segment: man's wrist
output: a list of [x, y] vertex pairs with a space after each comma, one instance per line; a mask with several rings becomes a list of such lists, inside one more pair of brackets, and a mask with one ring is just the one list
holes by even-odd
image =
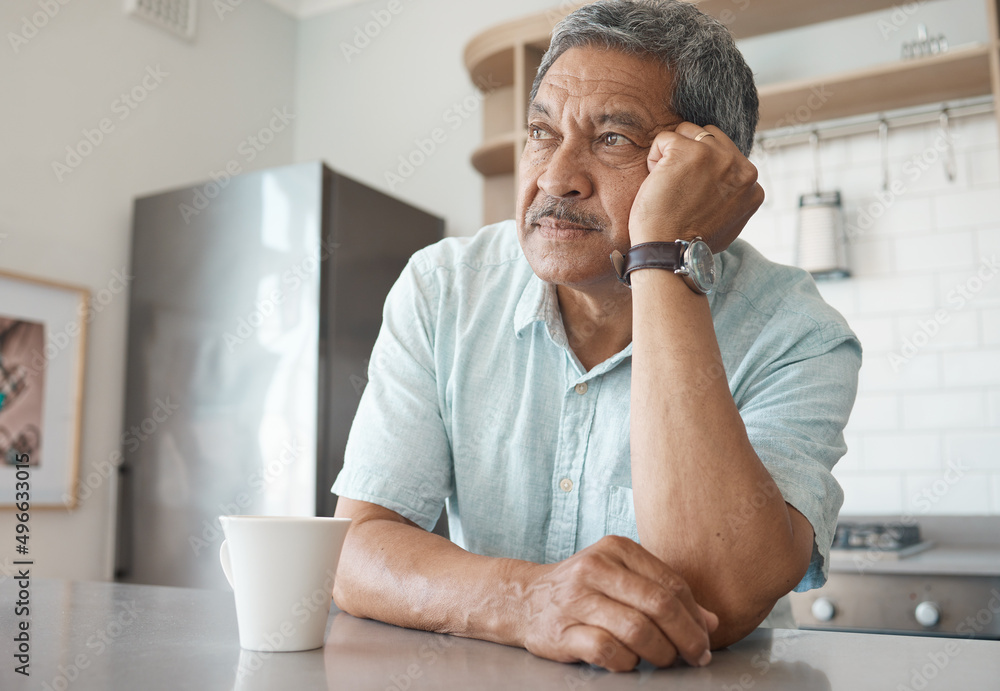
[[694, 302], [707, 301], [707, 296], [694, 292], [685, 282], [682, 276], [666, 270], [654, 268], [635, 269], [630, 275], [632, 290], [647, 291], [654, 290], [669, 294], [671, 301], [675, 299], [690, 299]]
[[703, 239], [707, 237], [706, 233], [693, 229], [678, 229], [669, 224], [644, 223], [640, 226], [634, 226], [630, 224], [629, 231], [631, 246], [649, 242], [672, 242], [679, 240], [690, 242], [699, 237]]
[[524, 647], [528, 625], [533, 615], [530, 602], [532, 586], [546, 566], [515, 559], [497, 559], [496, 564], [496, 577], [497, 591], [501, 595], [493, 605], [494, 611], [489, 615], [490, 622], [486, 625], [490, 630], [489, 639], [502, 644], [520, 647]]

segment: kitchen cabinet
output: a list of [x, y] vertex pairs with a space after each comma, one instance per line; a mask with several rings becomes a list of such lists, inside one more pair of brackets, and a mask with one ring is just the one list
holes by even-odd
[[[1000, 0], [983, 0], [989, 29], [989, 42], [927, 57], [896, 61], [856, 70], [764, 85], [759, 88], [761, 117], [758, 129], [763, 131], [790, 124], [805, 124], [820, 116], [826, 120], [991, 94], [1000, 103]], [[514, 217], [517, 161], [526, 139], [524, 120], [532, 80], [548, 44], [553, 26], [581, 3], [563, 3], [558, 8], [492, 27], [473, 38], [466, 46], [465, 65], [475, 83], [484, 87], [483, 142], [472, 155], [472, 164], [484, 177], [484, 223]], [[703, 0], [698, 7], [729, 26], [738, 40], [897, 6], [899, 0], [841, 0], [835, 3], [818, 0]], [[838, 96], [825, 102], [822, 109], [800, 108], [823, 87]]]

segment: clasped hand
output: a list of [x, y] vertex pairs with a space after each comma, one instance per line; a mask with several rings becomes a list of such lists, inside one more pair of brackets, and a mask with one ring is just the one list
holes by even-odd
[[718, 626], [718, 617], [696, 603], [686, 582], [663, 562], [633, 541], [623, 537], [609, 536], [560, 563], [534, 566], [536, 573], [526, 592], [527, 616], [522, 634], [525, 648], [539, 656], [563, 662], [582, 661], [616, 671], [632, 670], [641, 658], [659, 666], [669, 666], [680, 656], [691, 665], [702, 666], [711, 660], [709, 636]]

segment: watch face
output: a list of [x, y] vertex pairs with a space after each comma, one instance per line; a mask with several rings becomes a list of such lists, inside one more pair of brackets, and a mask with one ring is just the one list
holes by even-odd
[[689, 271], [689, 276], [701, 292], [706, 293], [710, 292], [715, 284], [715, 275], [714, 258], [708, 245], [700, 240], [695, 240], [689, 245], [685, 254], [685, 263]]

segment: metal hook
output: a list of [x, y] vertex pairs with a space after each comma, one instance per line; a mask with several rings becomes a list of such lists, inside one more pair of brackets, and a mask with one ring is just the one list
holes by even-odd
[[883, 118], [879, 123], [879, 128], [878, 132], [879, 138], [881, 156], [882, 172], [882, 187], [883, 191], [888, 191], [890, 184], [889, 164], [888, 155], [888, 123]]
[[[758, 158], [759, 165], [757, 166], [765, 193], [768, 189], [773, 189], [771, 178], [771, 172], [772, 154], [770, 150], [773, 146], [773, 140], [758, 136], [755, 142], [752, 153], [756, 153]], [[773, 202], [770, 194], [766, 194], [762, 207], [769, 207]]]
[[947, 108], [942, 108], [940, 119], [940, 125], [946, 146], [943, 161], [946, 176], [949, 182], [955, 182], [957, 175], [957, 166], [954, 146], [950, 130], [950, 120]]
[[813, 155], [814, 171], [814, 176], [813, 180], [814, 186], [814, 193], [819, 194], [821, 187], [821, 171], [819, 145], [819, 134], [817, 129], [810, 133], [810, 143]]

